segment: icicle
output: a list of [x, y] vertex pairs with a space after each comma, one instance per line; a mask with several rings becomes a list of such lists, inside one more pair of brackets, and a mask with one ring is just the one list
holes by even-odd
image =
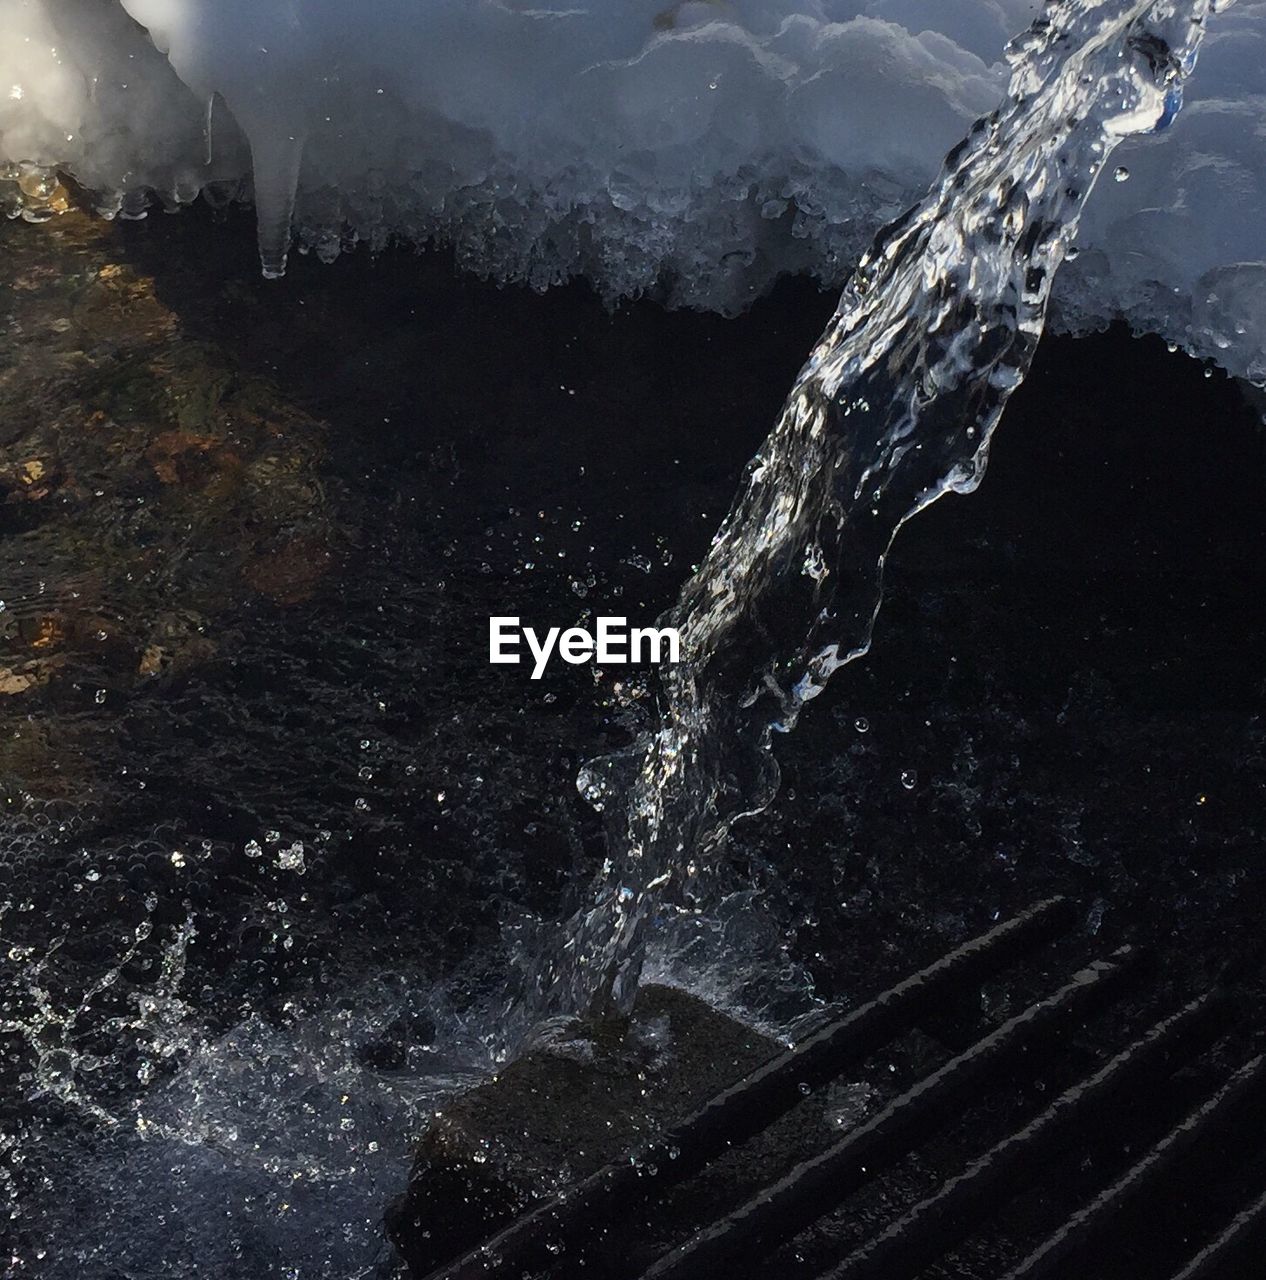
[[300, 168], [312, 102], [314, 66], [319, 65], [315, 18], [322, 12], [320, 4], [252, 0], [122, 0], [126, 11], [147, 29], [156, 47], [165, 54], [177, 75], [205, 104], [206, 155], [210, 164], [213, 140], [212, 129], [217, 95], [242, 128], [250, 144], [256, 198], [259, 254], [264, 277], [272, 279], [284, 275]]
[[304, 143], [304, 129], [296, 124], [273, 120], [256, 120], [251, 122], [242, 121], [251, 147], [254, 179], [258, 249], [263, 276], [267, 279], [284, 277], [290, 242], [292, 221]]

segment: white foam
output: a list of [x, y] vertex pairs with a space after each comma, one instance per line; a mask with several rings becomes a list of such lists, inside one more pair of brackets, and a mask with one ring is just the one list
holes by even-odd
[[[836, 284], [879, 225], [917, 197], [973, 118], [995, 107], [1004, 90], [1003, 44], [1039, 7], [1031, 0], [573, 0], [554, 9], [519, 0], [137, 0], [0, 0], [0, 160], [63, 166], [97, 193], [105, 211], [140, 212], [150, 189], [169, 203], [187, 201], [210, 183], [236, 185], [253, 171], [265, 270], [282, 269], [293, 193], [298, 241], [328, 258], [354, 238], [379, 246], [393, 236], [453, 243], [464, 265], [495, 278], [541, 287], [582, 275], [611, 299], [652, 292], [670, 302], [737, 312], [783, 271], [808, 271]], [[1084, 225], [1081, 255], [1059, 287], [1056, 314], [1068, 327], [1099, 325], [1119, 311], [1235, 371], [1264, 379], [1266, 224], [1260, 215], [1266, 171], [1266, 0], [1243, 0], [1216, 20], [1183, 117], [1165, 136], [1127, 144], [1128, 183], [1101, 182]]]

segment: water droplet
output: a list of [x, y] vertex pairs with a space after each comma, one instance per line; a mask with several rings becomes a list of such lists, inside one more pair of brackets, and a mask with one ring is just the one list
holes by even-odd
[[1118, 166], [1114, 171], [1113, 178], [1118, 183], [1122, 183], [1128, 180], [1130, 176], [1129, 169], [1123, 166]]
[[584, 766], [579, 772], [576, 785], [581, 796], [598, 812], [603, 811], [608, 794], [605, 780], [596, 772]]
[[910, 790], [914, 789], [918, 781], [917, 772], [913, 770], [904, 770], [901, 775], [901, 784], [905, 789]]
[[280, 851], [278, 855], [278, 868], [282, 870], [291, 870], [301, 873], [305, 871], [305, 850], [302, 842], [297, 841], [289, 847]]
[[822, 581], [829, 573], [821, 546], [814, 541], [806, 550], [802, 572], [816, 581]]

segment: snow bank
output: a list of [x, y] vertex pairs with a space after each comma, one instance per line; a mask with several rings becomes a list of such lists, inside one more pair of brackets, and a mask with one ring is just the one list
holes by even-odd
[[[613, 299], [650, 292], [672, 303], [739, 311], [781, 271], [808, 271], [836, 283], [878, 226], [919, 195], [971, 120], [995, 106], [1004, 89], [1003, 44], [1037, 12], [1035, 0], [577, 0], [552, 8], [509, 0], [0, 0], [0, 164], [39, 200], [39, 166], [61, 166], [96, 194], [105, 213], [141, 214], [152, 192], [171, 206], [202, 191], [231, 198], [253, 172], [264, 270], [282, 270], [292, 222], [300, 244], [328, 258], [355, 238], [380, 245], [393, 236], [450, 242], [470, 269], [542, 288], [580, 274]], [[1130, 181], [1102, 183], [1058, 297], [1057, 314], [1067, 326], [1097, 325], [1119, 311], [1235, 371], [1266, 379], [1266, 218], [1266, 0], [1243, 0], [1215, 21], [1184, 117], [1170, 133], [1120, 152]]]

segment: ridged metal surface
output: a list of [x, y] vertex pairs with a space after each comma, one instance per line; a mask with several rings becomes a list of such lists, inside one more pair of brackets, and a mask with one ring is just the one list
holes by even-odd
[[[604, 1167], [563, 1197], [547, 1200], [430, 1275], [429, 1280], [492, 1280], [496, 1277], [613, 1280], [708, 1280], [772, 1275], [810, 1240], [797, 1271], [821, 1280], [913, 1280], [949, 1255], [952, 1274], [984, 1280], [1062, 1280], [1130, 1276], [1142, 1207], [1162, 1206], [1167, 1243], [1148, 1254], [1146, 1280], [1257, 1280], [1266, 1244], [1266, 1054], [1261, 1053], [1259, 961], [1230, 965], [1212, 988], [1187, 1000], [1163, 993], [1183, 990], [1149, 955], [1129, 948], [1088, 960], [1066, 936], [1077, 914], [1064, 899], [1052, 899], [960, 947], [749, 1075], [642, 1149]], [[888, 1088], [876, 1113], [857, 1120], [844, 1136], [805, 1147], [776, 1127], [813, 1093], [839, 1080], [920, 1029], [933, 1031], [931, 1058], [913, 1058], [908, 1082]], [[1187, 1206], [1201, 1159], [1220, 1160], [1231, 1146], [1244, 1155], [1216, 1190]], [[1026, 1008], [991, 1027], [979, 1018], [985, 984]], [[755, 1141], [744, 1182], [713, 1173]], [[988, 1126], [958, 1123], [980, 1106], [996, 1114]], [[1059, 1093], [1043, 1105], [1047, 1067], [1054, 1061]], [[1018, 977], [1013, 968], [1034, 960], [1040, 976]], [[1019, 1228], [1012, 1205], [1026, 1204]], [[1098, 1146], [1102, 1162], [1084, 1155]]]
[[[609, 1164], [562, 1197], [541, 1204], [462, 1257], [433, 1273], [434, 1280], [487, 1280], [550, 1268], [557, 1247], [576, 1231], [586, 1229], [674, 1182], [681, 1182], [731, 1146], [746, 1141], [803, 1100], [803, 1087], [817, 1088], [880, 1049], [936, 1009], [939, 1002], [1000, 972], [1020, 957], [1067, 931], [1075, 914], [1068, 900], [1054, 897], [970, 941], [866, 1003], [728, 1089], [644, 1149], [636, 1165], [627, 1158]], [[642, 1170], [651, 1165], [659, 1171], [654, 1178], [645, 1177]]]
[[735, 1212], [700, 1233], [646, 1272], [644, 1280], [688, 1280], [692, 1277], [724, 1274], [738, 1259], [770, 1251], [835, 1207], [876, 1173], [918, 1145], [971, 1091], [980, 1089], [1020, 1051], [1066, 1028], [1095, 1001], [1109, 998], [1133, 967], [1134, 955], [1127, 950], [1110, 960], [1097, 962], [1075, 975], [1064, 988], [1009, 1020], [964, 1053], [959, 1054], [826, 1151], [804, 1163]]

